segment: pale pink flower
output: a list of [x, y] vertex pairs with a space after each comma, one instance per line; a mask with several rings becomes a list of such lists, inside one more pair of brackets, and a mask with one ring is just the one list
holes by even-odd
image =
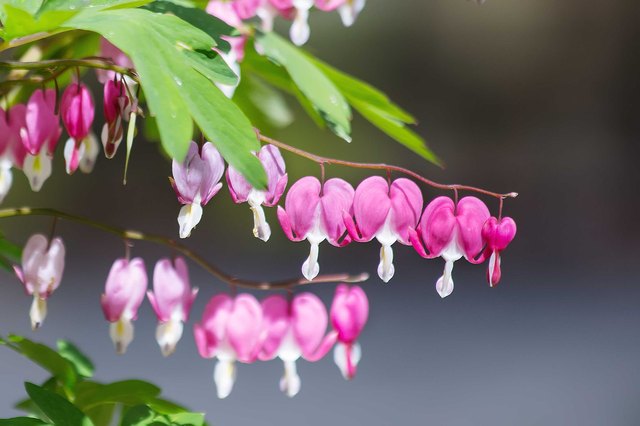
[[288, 178], [286, 173], [285, 164], [278, 148], [272, 145], [264, 145], [257, 155], [260, 160], [267, 175], [267, 190], [260, 190], [253, 188], [241, 174], [236, 169], [231, 166], [227, 168], [226, 179], [232, 199], [236, 203], [248, 202], [250, 208], [253, 213], [254, 223], [253, 233], [256, 238], [266, 241], [270, 238], [271, 230], [269, 225], [266, 220], [262, 206], [272, 207], [276, 205], [280, 199], [286, 187]]
[[358, 286], [350, 286], [342, 284], [337, 287], [331, 308], [331, 321], [332, 325], [338, 334], [337, 343], [334, 350], [334, 360], [345, 379], [351, 379], [355, 376], [357, 365], [361, 358], [361, 348], [357, 340], [368, 319], [369, 308], [368, 299], [363, 289]]
[[156, 339], [165, 357], [173, 353], [178, 342], [182, 338], [184, 323], [188, 320], [190, 310], [198, 292], [198, 288], [191, 288], [189, 280], [188, 268], [185, 259], [177, 256], [173, 261], [169, 259], [161, 259], [155, 265], [153, 277], [153, 292], [148, 290], [147, 295], [159, 322], [156, 331]]
[[383, 282], [387, 282], [393, 277], [395, 270], [393, 263], [393, 251], [391, 247], [396, 241], [406, 245], [411, 245], [409, 238], [409, 229], [417, 226], [423, 205], [423, 198], [419, 187], [409, 179], [401, 178], [395, 180], [391, 185], [381, 177], [375, 176], [366, 179], [356, 188], [354, 199], [353, 210], [355, 221], [351, 215], [345, 215], [345, 224], [352, 239], [361, 242], [369, 242], [375, 237], [381, 245], [378, 273]]
[[475, 197], [464, 197], [455, 205], [454, 201], [447, 197], [437, 197], [425, 208], [417, 231], [410, 230], [411, 242], [416, 250], [422, 257], [429, 258], [442, 257], [445, 261], [445, 267], [443, 276], [439, 278], [436, 284], [436, 289], [442, 298], [451, 294], [454, 287], [452, 273], [454, 262], [464, 256], [469, 261], [475, 263], [475, 259], [482, 251], [484, 244], [482, 236], [482, 227], [490, 216], [488, 209], [482, 201]]
[[346, 229], [343, 218], [344, 213], [351, 215], [354, 193], [353, 187], [344, 180], [337, 178], [330, 179], [323, 185], [314, 177], [308, 176], [297, 181], [290, 189], [286, 197], [285, 208], [278, 207], [278, 216], [282, 229], [290, 240], [298, 242], [307, 239], [311, 245], [310, 254], [303, 264], [302, 273], [307, 280], [311, 280], [317, 276], [319, 272], [318, 256], [319, 244], [326, 239], [332, 245], [341, 247], [352, 241], [349, 235], [344, 236]]
[[105, 319], [110, 322], [110, 336], [118, 353], [123, 355], [134, 337], [133, 321], [137, 319], [137, 312], [144, 299], [147, 288], [148, 280], [144, 262], [140, 257], [130, 260], [122, 258], [116, 260], [112, 266], [106, 281], [105, 290], [101, 297], [101, 303]]
[[33, 301], [30, 311], [31, 324], [34, 330], [41, 326], [47, 314], [46, 300], [59, 286], [62, 278], [65, 262], [65, 247], [60, 237], [49, 241], [44, 235], [36, 234], [30, 237], [25, 246], [22, 253], [22, 267], [14, 266], [14, 270], [18, 278], [23, 284], [27, 294], [33, 296]]
[[214, 380], [219, 398], [226, 398], [232, 390], [236, 376], [236, 369], [235, 362], [251, 363], [256, 360], [261, 346], [262, 322], [262, 310], [258, 301], [251, 294], [240, 294], [235, 297], [225, 294], [219, 294], [211, 298], [205, 309], [201, 322], [194, 325], [194, 335], [199, 354], [204, 358], [218, 358], [214, 371]]
[[287, 396], [293, 397], [300, 391], [301, 381], [296, 369], [296, 361], [301, 357], [312, 362], [319, 360], [329, 351], [335, 342], [338, 334], [334, 330], [325, 335], [328, 321], [327, 310], [318, 297], [311, 293], [302, 293], [294, 297], [290, 303], [282, 295], [273, 295], [262, 301], [263, 321], [266, 336], [259, 356], [260, 360], [269, 360], [278, 357], [284, 362], [284, 374], [280, 381], [280, 388]]
[[220, 180], [224, 172], [224, 160], [218, 151], [212, 143], [206, 142], [200, 150], [199, 145], [192, 141], [187, 154], [182, 164], [174, 159], [172, 165], [173, 176], [171, 183], [180, 203], [184, 205], [181, 209], [178, 218], [180, 238], [187, 238], [191, 232], [201, 220], [203, 211], [202, 206], [206, 205], [222, 186]]
[[482, 234], [483, 238], [486, 243], [485, 256], [489, 254], [489, 263], [487, 273], [487, 278], [491, 287], [497, 286], [501, 278], [501, 252], [506, 249], [515, 236], [517, 231], [517, 227], [515, 222], [511, 217], [506, 217], [499, 219], [491, 216], [485, 223], [482, 229]]

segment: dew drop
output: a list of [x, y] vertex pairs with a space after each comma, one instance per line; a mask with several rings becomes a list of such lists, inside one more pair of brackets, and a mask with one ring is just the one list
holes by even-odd
[[183, 84], [181, 79], [176, 76], [173, 77], [173, 78], [175, 82], [178, 86], [182, 86], [182, 84]]

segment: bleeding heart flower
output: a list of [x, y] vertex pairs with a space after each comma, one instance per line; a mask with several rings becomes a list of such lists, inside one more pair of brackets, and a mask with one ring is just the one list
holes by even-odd
[[318, 256], [319, 244], [326, 239], [334, 246], [343, 247], [352, 241], [349, 235], [341, 239], [346, 229], [343, 218], [345, 213], [351, 216], [354, 193], [353, 187], [344, 180], [336, 178], [330, 179], [322, 186], [316, 177], [307, 176], [297, 181], [290, 189], [286, 197], [285, 208], [278, 207], [278, 216], [282, 229], [290, 240], [298, 242], [307, 239], [311, 245], [310, 254], [303, 264], [302, 273], [307, 280], [311, 280], [317, 276], [319, 272]]
[[485, 253], [490, 254], [487, 275], [488, 281], [491, 287], [497, 286], [501, 278], [501, 258], [500, 253], [506, 249], [515, 236], [517, 231], [517, 227], [515, 222], [511, 217], [506, 217], [499, 219], [491, 216], [485, 223], [482, 229], [482, 235], [486, 245]]
[[446, 261], [443, 276], [439, 278], [436, 284], [436, 289], [442, 298], [451, 294], [454, 287], [452, 272], [454, 262], [464, 256], [469, 262], [476, 263], [475, 258], [482, 251], [484, 244], [482, 237], [482, 227], [490, 215], [487, 207], [482, 201], [475, 197], [465, 197], [460, 200], [457, 205], [448, 197], [437, 197], [425, 209], [417, 231], [410, 230], [410, 239], [417, 252], [424, 258], [434, 258], [440, 256]]
[[47, 314], [46, 300], [58, 287], [62, 278], [65, 262], [65, 248], [61, 238], [55, 238], [50, 241], [43, 235], [35, 234], [30, 237], [25, 246], [22, 253], [22, 267], [13, 266], [15, 273], [24, 286], [26, 293], [33, 296], [33, 301], [30, 311], [31, 325], [34, 330], [41, 326]]
[[261, 162], [266, 172], [268, 181], [266, 190], [258, 190], [252, 187], [240, 173], [236, 169], [231, 166], [228, 167], [226, 175], [227, 182], [232, 199], [236, 203], [248, 202], [249, 206], [253, 213], [254, 221], [253, 235], [257, 238], [267, 242], [271, 234], [270, 226], [266, 221], [264, 212], [262, 206], [274, 207], [280, 199], [286, 187], [288, 178], [285, 168], [285, 164], [278, 148], [272, 145], [264, 145], [257, 155]]
[[331, 322], [338, 335], [338, 342], [335, 347], [334, 352], [334, 360], [345, 379], [351, 379], [355, 376], [357, 365], [361, 358], [361, 348], [357, 340], [368, 319], [369, 308], [368, 299], [362, 288], [358, 286], [350, 286], [342, 284], [337, 287], [331, 308]]
[[129, 259], [122, 258], [115, 261], [106, 280], [105, 292], [100, 299], [105, 319], [110, 322], [110, 336], [118, 354], [124, 354], [127, 348], [134, 338], [134, 332], [133, 321], [137, 319], [137, 312], [144, 299], [147, 288], [148, 280], [144, 261], [140, 258]]
[[396, 241], [409, 246], [409, 229], [417, 226], [423, 204], [422, 194], [418, 186], [410, 180], [403, 178], [397, 179], [390, 185], [383, 177], [375, 176], [366, 179], [358, 186], [355, 192], [353, 207], [355, 222], [352, 216], [348, 214], [344, 216], [345, 225], [352, 239], [359, 242], [369, 242], [375, 237], [382, 246], [380, 253], [380, 262], [378, 268], [378, 274], [383, 281], [387, 282], [393, 277], [395, 270], [393, 263], [393, 251], [391, 247]]
[[177, 256], [173, 262], [169, 259], [161, 259], [156, 263], [153, 276], [153, 285], [154, 291], [148, 291], [147, 295], [159, 322], [156, 332], [156, 339], [164, 356], [172, 354], [183, 333], [183, 325], [188, 319], [190, 310], [198, 292], [198, 288], [191, 288], [187, 266], [185, 259]]
[[34, 91], [29, 100], [26, 107], [25, 117], [26, 127], [21, 129], [22, 137], [22, 141], [29, 154], [35, 156], [39, 154], [45, 146], [52, 156], [60, 137], [62, 130], [59, 124], [59, 117], [55, 112], [56, 94], [55, 90], [51, 89], [43, 90], [39, 89]]
[[209, 201], [222, 187], [220, 180], [224, 172], [224, 160], [212, 143], [206, 142], [200, 152], [197, 144], [192, 141], [186, 157], [182, 163], [174, 159], [172, 165], [173, 177], [170, 181], [180, 203], [184, 205], [181, 209], [178, 218], [180, 238], [187, 238], [201, 219], [203, 211], [202, 206], [206, 205]]
[[[87, 147], [83, 147], [84, 140], [89, 137], [95, 113], [95, 109], [90, 91], [84, 84], [72, 83], [65, 90], [63, 94], [60, 106], [62, 120], [70, 137], [65, 144], [64, 152], [66, 163], [66, 170], [68, 174], [74, 173], [80, 165]], [[93, 145], [90, 141], [89, 144]]]
[[102, 129], [101, 135], [101, 139], [104, 150], [105, 156], [110, 159], [114, 157], [123, 137], [124, 131], [123, 121], [127, 118], [127, 108], [129, 105], [129, 100], [124, 83], [121, 81], [115, 82], [109, 79], [104, 86], [104, 100], [103, 104], [105, 119], [106, 121]]
[[297, 373], [296, 362], [300, 357], [312, 362], [319, 360], [329, 351], [335, 342], [338, 333], [332, 332], [325, 335], [328, 321], [328, 317], [326, 309], [318, 297], [310, 293], [303, 293], [294, 297], [290, 304], [283, 296], [274, 295], [267, 298], [262, 302], [263, 322], [266, 335], [259, 357], [262, 360], [269, 360], [278, 357], [284, 362], [284, 374], [280, 381], [280, 388], [287, 396], [292, 397], [300, 391], [301, 381]]
[[194, 325], [194, 336], [200, 355], [204, 358], [218, 358], [214, 371], [214, 380], [219, 398], [226, 398], [232, 390], [236, 376], [235, 360], [248, 364], [255, 361], [261, 346], [262, 312], [260, 305], [253, 295], [247, 294], [239, 294], [235, 298], [227, 294], [218, 294], [211, 299], [207, 305], [200, 323]]

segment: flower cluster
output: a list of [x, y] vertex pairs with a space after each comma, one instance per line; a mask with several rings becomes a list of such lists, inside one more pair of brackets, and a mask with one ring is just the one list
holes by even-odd
[[[322, 184], [316, 177], [306, 176], [294, 183], [287, 193], [284, 207], [278, 206], [277, 216], [283, 231], [291, 241], [308, 240], [311, 252], [302, 265], [302, 276], [311, 281], [318, 275], [320, 268], [318, 261], [320, 243], [326, 240], [334, 246], [342, 247], [352, 242], [369, 242], [375, 238], [381, 245], [378, 275], [385, 282], [389, 282], [395, 273], [392, 245], [397, 242], [404, 245], [412, 245], [423, 258], [442, 257], [445, 261], [444, 273], [436, 283], [436, 288], [441, 297], [449, 296], [453, 290], [452, 270], [454, 262], [464, 256], [470, 263], [479, 264], [489, 258], [488, 279], [490, 285], [495, 286], [501, 278], [500, 254], [515, 237], [516, 225], [512, 218], [492, 218], [486, 205], [477, 197], [464, 197], [457, 203], [449, 197], [438, 197], [431, 201], [423, 211], [423, 195], [417, 184], [407, 178], [399, 178], [391, 182], [379, 176], [370, 177], [361, 182], [355, 190], [348, 182], [338, 178], [329, 179]], [[181, 163], [174, 161], [172, 184], [180, 202], [183, 206], [178, 217], [181, 238], [187, 237], [202, 218], [202, 208], [221, 188], [220, 180], [224, 172], [224, 161], [212, 143], [206, 141], [201, 148], [193, 141], [186, 159]], [[288, 178], [284, 161], [278, 148], [272, 145], [264, 145], [257, 155], [266, 171], [268, 182], [267, 190], [256, 190], [230, 165], [227, 171], [227, 181], [232, 198], [237, 203], [248, 202], [254, 216], [254, 236], [266, 242], [271, 234], [262, 206], [275, 206], [284, 192]]]
[[296, 45], [304, 45], [310, 37], [310, 29], [308, 21], [310, 12], [314, 7], [318, 10], [326, 12], [337, 10], [344, 25], [349, 26], [353, 25], [358, 15], [365, 6], [366, 0], [210, 0], [206, 9], [208, 13], [217, 17], [232, 26], [240, 29], [245, 21], [258, 17], [261, 21], [262, 30], [269, 31], [273, 30], [274, 19], [279, 16], [292, 22], [290, 29], [290, 38]]
[[[231, 392], [235, 379], [235, 362], [249, 363], [279, 358], [284, 363], [284, 374], [280, 382], [280, 389], [291, 398], [299, 392], [301, 382], [296, 369], [296, 361], [300, 358], [313, 362], [320, 360], [334, 347], [334, 361], [346, 379], [354, 378], [361, 355], [361, 350], [357, 340], [367, 321], [369, 308], [367, 297], [361, 287], [342, 284], [337, 287], [329, 315], [321, 300], [312, 293], [304, 292], [288, 298], [280, 295], [267, 296], [260, 304], [251, 294], [231, 295], [224, 293], [213, 296], [205, 308], [201, 321], [194, 325], [195, 341], [200, 355], [205, 358], [217, 358], [214, 379], [219, 397], [224, 398]], [[177, 257], [173, 259], [163, 258], [156, 263], [153, 274], [153, 291], [147, 291], [148, 279], [144, 261], [140, 258], [120, 258], [113, 263], [107, 278], [101, 304], [105, 319], [110, 323], [109, 332], [117, 353], [124, 354], [134, 337], [134, 322], [146, 295], [157, 318], [156, 340], [163, 355], [167, 356], [173, 353], [182, 335], [198, 290], [191, 287], [187, 265], [185, 258]], [[29, 239], [23, 251], [22, 267], [14, 266], [15, 272], [33, 301], [30, 313], [33, 328], [39, 328], [46, 315], [46, 300], [60, 284], [64, 267], [65, 248], [60, 237], [50, 241], [42, 235], [36, 234]], [[332, 328], [327, 332], [329, 321]]]
[[[225, 398], [232, 390], [236, 376], [236, 361], [250, 363], [260, 360], [265, 361], [278, 358], [284, 363], [284, 373], [279, 384], [280, 390], [291, 398], [300, 391], [301, 380], [297, 372], [296, 361], [301, 358], [311, 362], [320, 361], [334, 346], [334, 360], [345, 378], [350, 379], [354, 377], [361, 354], [361, 350], [357, 340], [368, 318], [368, 301], [365, 293], [360, 287], [341, 284], [337, 287], [329, 315], [318, 297], [308, 292], [298, 294], [289, 299], [279, 295], [269, 296], [260, 303], [254, 296], [245, 293], [233, 296], [224, 293], [214, 296], [207, 305], [200, 322], [194, 326], [194, 335], [200, 355], [205, 358], [218, 358], [213, 375], [219, 398]], [[332, 329], [327, 333], [329, 317]]]

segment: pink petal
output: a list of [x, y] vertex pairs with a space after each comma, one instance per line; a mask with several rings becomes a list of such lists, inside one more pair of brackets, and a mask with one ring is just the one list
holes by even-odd
[[221, 293], [211, 298], [204, 310], [200, 326], [204, 330], [211, 336], [211, 341], [217, 344], [223, 340], [226, 336], [226, 325], [230, 316], [233, 306], [233, 300], [231, 296], [225, 293]]
[[[287, 223], [290, 225], [291, 233], [297, 240], [304, 239], [313, 225], [317, 207], [320, 200], [319, 196], [321, 188], [320, 182], [314, 177], [308, 176], [302, 178], [292, 185], [286, 197], [285, 204], [285, 208], [288, 219]], [[288, 231], [283, 227], [286, 233]], [[281, 217], [279, 212], [279, 218]]]
[[185, 306], [191, 298], [191, 291], [186, 263], [183, 258], [179, 257], [175, 259], [175, 268], [173, 262], [169, 259], [162, 259], [157, 262], [154, 269], [153, 280], [154, 293], [153, 298], [155, 302], [154, 309], [159, 321], [164, 322], [168, 321], [171, 317], [174, 311], [181, 310], [181, 318], [185, 321], [187, 314], [185, 311]]
[[[389, 197], [389, 187], [386, 180], [379, 176], [374, 176], [366, 179], [359, 184], [355, 191], [353, 206], [353, 211], [360, 235], [358, 241], [367, 242], [371, 240], [384, 224], [388, 216], [391, 205]], [[354, 236], [350, 231], [350, 236]]]
[[482, 233], [483, 238], [490, 249], [501, 251], [505, 249], [509, 245], [516, 235], [517, 229], [515, 221], [509, 217], [505, 217], [500, 220], [494, 217], [490, 217], [483, 226]]
[[25, 118], [28, 138], [23, 141], [28, 152], [33, 155], [37, 155], [44, 145], [51, 142], [56, 143], [59, 136], [59, 119], [55, 112], [55, 101], [56, 95], [55, 90], [49, 89], [45, 91], [39, 89], [34, 91], [30, 98], [26, 108]]
[[242, 362], [251, 362], [258, 352], [262, 325], [262, 311], [259, 303], [254, 296], [245, 293], [236, 296], [231, 314], [227, 323], [226, 329], [229, 342], [234, 349], [238, 359]]
[[243, 176], [234, 168], [230, 165], [227, 169], [226, 175], [226, 179], [229, 190], [232, 200], [236, 203], [242, 203], [247, 201], [249, 196], [250, 192], [253, 188]]
[[103, 311], [107, 320], [111, 322], [118, 321], [125, 313], [131, 316], [132, 320], [137, 318], [137, 311], [143, 300], [147, 287], [147, 277], [144, 262], [141, 258], [135, 258], [130, 261], [126, 259], [117, 259], [113, 264], [106, 282], [105, 291], [101, 300]]
[[257, 10], [261, 3], [261, 0], [234, 0], [232, 3], [233, 8], [237, 15], [241, 20], [246, 20], [251, 18], [255, 16]]
[[351, 214], [353, 210], [354, 189], [347, 181], [337, 178], [327, 180], [323, 188], [323, 194], [321, 198], [321, 223], [329, 242], [333, 245], [342, 245], [339, 241], [341, 237], [346, 231], [343, 216], [345, 212]]
[[278, 201], [284, 190], [282, 186], [282, 178], [286, 176], [286, 168], [284, 160], [278, 148], [273, 145], [264, 145], [261, 149], [257, 156], [260, 160], [266, 172], [268, 180], [268, 187], [266, 197], [267, 203], [270, 205], [275, 205]]
[[475, 197], [464, 197], [459, 202], [457, 208], [457, 220], [459, 227], [459, 231], [458, 238], [467, 259], [473, 258], [479, 254], [484, 246], [484, 242], [482, 236], [482, 230], [483, 226], [490, 216], [489, 210], [481, 200]]
[[9, 118], [8, 123], [10, 132], [9, 137], [9, 148], [11, 149], [12, 159], [15, 167], [22, 169], [27, 151], [21, 135], [22, 129], [26, 129], [26, 106], [23, 104], [15, 104], [9, 111]]
[[338, 333], [338, 340], [349, 345], [356, 341], [366, 323], [368, 318], [369, 308], [368, 299], [363, 289], [358, 286], [349, 286], [342, 284], [337, 287], [331, 308], [331, 323]]
[[229, 25], [235, 27], [239, 27], [242, 23], [241, 19], [238, 15], [231, 2], [226, 0], [210, 0], [206, 8], [206, 12], [222, 20]]
[[328, 317], [326, 309], [323, 303], [316, 295], [307, 292], [299, 294], [293, 299], [291, 308], [292, 326], [295, 339], [299, 346], [304, 357], [311, 357], [323, 339], [327, 327]]
[[71, 137], [78, 141], [86, 138], [90, 131], [94, 118], [95, 110], [92, 98], [89, 90], [84, 84], [72, 83], [65, 90], [62, 96], [60, 105], [60, 109], [62, 120], [69, 135]]
[[399, 178], [393, 182], [390, 189], [389, 196], [391, 201], [392, 219], [391, 224], [394, 231], [398, 236], [400, 242], [409, 246], [409, 229], [417, 227], [423, 205], [423, 197], [420, 189], [413, 181], [403, 178]]
[[439, 256], [451, 241], [453, 237], [455, 228], [457, 224], [454, 214], [455, 206], [453, 200], [447, 197], [438, 197], [428, 204], [422, 216], [420, 224], [420, 229], [422, 237], [427, 249], [432, 256]]
[[199, 353], [201, 357], [206, 358], [211, 358], [215, 357], [215, 353], [218, 346], [220, 342], [218, 341], [216, 337], [213, 333], [209, 332], [203, 327], [199, 324], [194, 324], [194, 336], [197, 348]]
[[9, 117], [6, 111], [0, 107], [0, 156], [2, 156], [9, 147], [11, 139], [10, 128], [5, 117]]
[[225, 164], [223, 158], [213, 144], [207, 141], [202, 148], [202, 158], [204, 170], [202, 181], [200, 185], [200, 195], [202, 200], [201, 204], [206, 205], [213, 196], [218, 192], [222, 185], [219, 183], [224, 173]]
[[275, 357], [284, 337], [289, 329], [290, 325], [289, 308], [289, 304], [285, 298], [280, 295], [272, 295], [263, 300], [261, 304], [263, 313], [263, 332], [265, 336], [263, 340], [261, 351], [259, 355], [259, 360], [269, 360]]

